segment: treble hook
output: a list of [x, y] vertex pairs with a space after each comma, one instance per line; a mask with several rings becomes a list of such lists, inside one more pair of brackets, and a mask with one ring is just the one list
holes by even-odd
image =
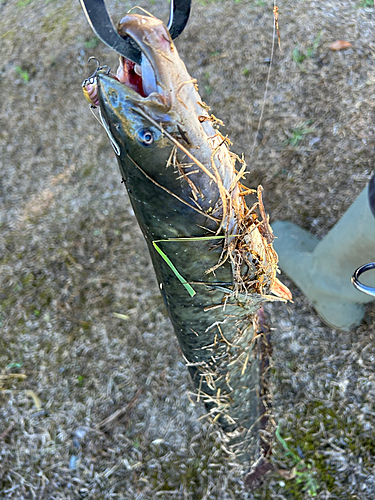
[[[97, 36], [108, 46], [121, 55], [135, 63], [140, 65], [142, 53], [139, 47], [134, 40], [129, 37], [123, 38], [118, 34], [109, 16], [104, 0], [80, 0], [82, 8], [91, 27]], [[187, 23], [190, 14], [191, 0], [171, 0], [170, 18], [168, 24], [168, 28], [172, 39], [176, 38], [181, 34]]]
[[94, 72], [91, 76], [87, 78], [83, 81], [82, 86], [84, 88], [89, 84], [94, 84], [98, 72], [108, 67], [107, 74], [109, 74], [111, 70], [108, 66], [108, 65], [101, 66], [99, 61], [96, 57], [92, 56], [88, 59], [87, 64], [89, 64], [93, 59], [97, 64], [97, 66]]
[[96, 57], [92, 56], [87, 60], [87, 64], [89, 64], [92, 60], [96, 62], [97, 63], [97, 67], [95, 73], [94, 72], [95, 76], [98, 70], [99, 72], [99, 69], [101, 69], [99, 60]]

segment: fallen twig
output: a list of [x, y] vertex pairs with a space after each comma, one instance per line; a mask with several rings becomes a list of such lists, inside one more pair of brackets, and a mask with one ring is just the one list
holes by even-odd
[[0, 440], [4, 439], [13, 429], [15, 427], [15, 423], [12, 423], [11, 425], [0, 434]]
[[118, 410], [95, 426], [95, 429], [98, 430], [103, 427], [107, 426], [111, 423], [119, 418], [132, 408], [142, 391], [141, 387], [136, 393], [134, 396], [126, 406], [127, 407], [121, 408], [123, 409]]

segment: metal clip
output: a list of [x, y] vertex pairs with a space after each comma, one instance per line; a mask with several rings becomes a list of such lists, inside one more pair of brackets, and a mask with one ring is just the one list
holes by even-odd
[[375, 269], [375, 262], [371, 262], [366, 264], [359, 267], [354, 273], [351, 279], [351, 281], [355, 288], [362, 292], [363, 292], [371, 296], [375, 297], [375, 287], [372, 287], [365, 285], [359, 281], [359, 276], [360, 276], [364, 273], [370, 270]]

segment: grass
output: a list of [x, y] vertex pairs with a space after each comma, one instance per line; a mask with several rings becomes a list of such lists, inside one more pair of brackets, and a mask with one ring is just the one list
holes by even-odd
[[[349, 477], [351, 469], [349, 465], [354, 456], [359, 456], [365, 470], [370, 470], [373, 464], [374, 446], [374, 429], [365, 426], [359, 421], [355, 422], [350, 419], [350, 415], [345, 414], [339, 403], [332, 403], [330, 407], [319, 401], [307, 403], [301, 412], [297, 412], [292, 421], [287, 424], [288, 438], [282, 438], [279, 426], [276, 432], [276, 438], [280, 446], [276, 447], [274, 451], [274, 458], [277, 464], [282, 467], [280, 474], [283, 480], [277, 482], [277, 491], [287, 498], [298, 500], [319, 496], [324, 490], [335, 499], [349, 498], [359, 498], [349, 494], [342, 486], [342, 481]], [[338, 474], [337, 465], [332, 461], [330, 451], [345, 450], [344, 455], [345, 459], [340, 462], [341, 481], [337, 481]], [[330, 437], [329, 442], [322, 443], [322, 433]], [[266, 499], [271, 500], [275, 498], [267, 493]]]
[[374, 6], [374, 4], [373, 0], [361, 0], [355, 5], [359, 8], [370, 8]]
[[289, 145], [293, 147], [294, 147], [298, 146], [300, 142], [304, 139], [305, 135], [309, 134], [313, 132], [314, 132], [314, 128], [308, 127], [312, 122], [312, 120], [308, 120], [301, 125], [297, 127], [292, 129], [288, 138], [285, 142], [284, 140], [284, 145]]
[[8, 364], [6, 367], [7, 370], [16, 369], [20, 369], [22, 367], [22, 363], [13, 362], [13, 363]]
[[223, 239], [225, 236], [210, 236], [206, 237], [202, 237], [180, 238], [171, 238], [162, 240], [158, 240], [152, 241], [153, 246], [159, 254], [167, 264], [176, 276], [186, 289], [192, 298], [196, 293], [195, 291], [182, 275], [179, 272], [169, 258], [160, 248], [156, 243], [167, 242], [172, 242], [191, 241], [189, 242], [198, 241], [208, 241], [218, 239]]
[[314, 58], [321, 39], [322, 34], [322, 30], [313, 41], [311, 45], [304, 51], [300, 50], [299, 46], [295, 48], [294, 49], [292, 53], [292, 58], [297, 64], [299, 66], [307, 59]]
[[96, 48], [99, 44], [99, 39], [95, 36], [94, 36], [88, 40], [84, 43], [84, 47], [87, 49], [92, 49]]
[[27, 70], [23, 70], [20, 66], [16, 66], [15, 69], [17, 73], [22, 79], [25, 83], [28, 83], [29, 81], [29, 74]]
[[195, 291], [182, 275], [181, 275], [177, 269], [166, 254], [161, 250], [156, 241], [153, 241], [152, 243], [154, 247], [159, 254], [167, 264], [173, 272], [175, 275], [185, 288], [191, 297], [193, 297], [196, 293]]
[[310, 461], [313, 463], [308, 463], [291, 450], [286, 442], [282, 437], [280, 433], [280, 427], [278, 426], [275, 434], [278, 441], [284, 450], [285, 460], [292, 462], [292, 472], [291, 479], [294, 479], [297, 485], [301, 485], [303, 490], [313, 497], [317, 496], [317, 494], [319, 487], [318, 483], [314, 476], [316, 475], [315, 465], [313, 461]]
[[213, 90], [209, 82], [210, 78], [210, 74], [209, 72], [205, 72], [203, 76], [204, 80], [204, 90], [206, 95], [209, 96], [211, 95]]
[[[1, 367], [17, 362], [23, 366], [10, 369], [15, 374], [27, 374], [27, 379], [7, 378], [1, 396], [0, 434], [15, 422], [14, 428], [1, 440], [2, 458], [0, 497], [9, 500], [24, 498], [67, 498], [143, 500], [181, 498], [188, 500], [208, 498], [243, 500], [252, 496], [240, 492], [225, 453], [207, 438], [198, 408], [188, 403], [187, 392], [193, 389], [155, 281], [147, 251], [119, 178], [116, 161], [105, 138], [79, 106], [76, 54], [92, 36], [83, 37], [82, 23], [70, 24], [68, 42], [63, 44], [59, 25], [51, 35], [38, 31], [44, 20], [42, 8], [29, 18], [23, 41], [46, 62], [53, 53], [57, 65], [34, 74], [26, 61], [30, 52], [15, 61], [12, 43], [22, 31], [22, 20], [8, 18], [8, 11], [21, 13], [16, 0], [7, 0], [1, 41], [5, 64], [14, 70], [2, 74], [4, 109], [9, 109], [9, 136], [5, 126], [1, 132], [4, 209], [2, 235], [0, 308], [4, 317], [0, 341]], [[374, 415], [361, 410], [373, 410], [374, 307], [369, 305], [366, 323], [354, 333], [340, 333], [323, 326], [305, 300], [297, 299], [287, 312], [282, 305], [273, 305], [274, 346], [276, 418], [285, 422], [279, 430], [291, 451], [313, 467], [308, 471], [317, 482], [319, 500], [374, 500]], [[275, 63], [273, 77], [281, 103], [270, 105], [278, 118], [268, 120], [266, 128], [272, 141], [253, 157], [251, 183], [262, 181], [268, 186], [269, 208], [276, 216], [309, 226], [316, 219], [320, 237], [328, 231], [357, 193], [368, 181], [371, 155], [371, 109], [354, 107], [359, 95], [348, 83], [354, 64], [360, 83], [371, 73], [371, 59], [354, 51], [350, 58], [334, 57], [322, 69], [329, 92], [314, 73], [303, 76], [292, 57], [293, 43], [284, 67]], [[239, 153], [247, 147], [249, 119], [241, 104], [245, 98], [250, 104], [264, 93], [264, 77], [255, 75], [250, 88], [244, 76], [230, 80], [227, 88], [218, 78], [224, 61], [212, 58], [208, 67], [215, 76], [215, 106], [219, 115], [229, 116]], [[335, 17], [321, 15], [334, 4], [328, 2], [322, 9], [312, 2], [297, 11], [290, 2], [285, 4], [304, 52], [322, 28], [324, 33], [343, 28], [347, 11], [354, 13], [347, 30], [362, 29], [366, 40], [372, 28], [354, 2], [337, 10]], [[297, 128], [311, 116], [322, 140], [316, 150], [297, 156], [302, 168], [295, 183], [285, 176], [275, 181], [272, 174], [289, 165], [290, 155], [272, 147], [288, 137], [282, 133]], [[210, 23], [214, 12], [202, 8], [202, 23], [186, 27], [187, 36], [204, 25], [204, 33], [195, 40], [194, 51], [181, 42], [189, 56], [184, 59], [193, 76], [203, 73], [197, 54], [217, 49], [219, 35]], [[71, 179], [56, 186], [56, 201], [38, 217], [32, 212], [23, 227], [18, 216], [27, 202], [38, 203], [33, 197], [70, 163], [77, 165]], [[89, 431], [80, 451], [73, 448], [71, 434], [79, 425], [94, 429], [98, 423], [127, 404], [140, 386], [146, 388], [131, 413], [102, 433]], [[266, 487], [268, 499], [309, 500], [306, 483], [277, 476]], [[252, 47], [252, 59], [262, 61], [270, 40], [268, 30], [259, 30], [260, 42]], [[294, 463], [281, 444], [275, 445], [275, 455], [281, 468], [293, 470]], [[49, 415], [33, 416], [38, 411], [24, 389], [35, 391]], [[26, 96], [38, 95], [40, 110], [20, 99], [19, 87]], [[14, 69], [17, 64], [30, 72], [30, 83], [25, 85]], [[361, 102], [371, 102], [372, 86], [361, 87]], [[248, 17], [248, 29], [258, 36], [256, 17]], [[173, 244], [159, 244], [173, 262]], [[333, 204], [327, 198], [330, 187], [340, 191]], [[340, 138], [330, 133], [334, 123], [345, 132]], [[46, 89], [60, 89], [62, 97], [54, 100]], [[78, 457], [73, 474], [68, 466], [71, 455]], [[243, 16], [257, 7], [244, 1]], [[159, 437], [170, 443], [157, 447], [150, 443]], [[157, 496], [156, 488], [181, 492]], [[338, 386], [346, 377], [351, 381], [344, 392]], [[130, 317], [127, 321], [112, 316], [113, 310]], [[265, 500], [266, 491], [254, 492], [254, 498]], [[241, 62], [240, 48], [235, 44], [233, 55]], [[315, 59], [306, 59], [302, 66], [315, 66]], [[201, 21], [201, 16], [191, 15], [190, 23]], [[93, 236], [96, 227], [104, 227], [101, 235]], [[227, 89], [232, 91], [233, 100], [226, 102]], [[337, 393], [337, 404], [331, 401], [331, 390]], [[224, 16], [217, 29], [229, 25]], [[308, 143], [313, 134], [302, 138], [300, 144]], [[80, 387], [76, 376], [84, 377], [84, 387]], [[65, 4], [53, 0], [60, 12]], [[305, 39], [307, 26], [314, 35]], [[44, 148], [40, 155], [35, 152], [40, 143]], [[294, 350], [296, 340], [301, 344], [300, 352]], [[315, 398], [321, 398], [323, 406], [317, 407]], [[21, 11], [34, 8], [35, 0]], [[367, 145], [356, 136], [368, 137]], [[81, 322], [90, 317], [93, 326]], [[329, 442], [344, 450], [340, 454]], [[43, 319], [48, 312], [50, 325]], [[316, 50], [319, 57], [323, 41]]]

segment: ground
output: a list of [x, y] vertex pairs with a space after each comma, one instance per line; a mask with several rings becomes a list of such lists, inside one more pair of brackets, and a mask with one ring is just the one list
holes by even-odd
[[[294, 295], [294, 304], [268, 306], [273, 332], [273, 367], [274, 417], [281, 435], [275, 446], [273, 460], [282, 475], [274, 472], [258, 493], [245, 492], [238, 467], [228, 461], [201, 408], [188, 398], [193, 389], [159, 293], [144, 241], [137, 226], [108, 139], [91, 114], [79, 87], [95, 67], [86, 60], [94, 54], [102, 64], [117, 65], [116, 56], [95, 39], [76, 0], [0, 0], [0, 148], [0, 224], [0, 300], [1, 322], [0, 357], [0, 497], [6, 499], [251, 499], [369, 499], [375, 498], [375, 413], [374, 409], [375, 307], [370, 305], [363, 323], [354, 331], [342, 332], [326, 327], [303, 296], [284, 276]], [[290, 220], [322, 238], [365, 187], [373, 172], [375, 96], [373, 21], [373, 6], [370, 0], [281, 0], [279, 6], [281, 52], [276, 43], [267, 90], [273, 32], [272, 0], [193, 2], [191, 20], [176, 44], [191, 74], [197, 78], [203, 98], [223, 121], [236, 153], [244, 153], [249, 169], [248, 181], [251, 186], [264, 185], [270, 219]], [[168, 16], [168, 2], [143, 1], [141, 5], [166, 20]], [[134, 4], [107, 0], [113, 19], [117, 20]], [[338, 39], [352, 43], [348, 50], [333, 53], [328, 46]]]

